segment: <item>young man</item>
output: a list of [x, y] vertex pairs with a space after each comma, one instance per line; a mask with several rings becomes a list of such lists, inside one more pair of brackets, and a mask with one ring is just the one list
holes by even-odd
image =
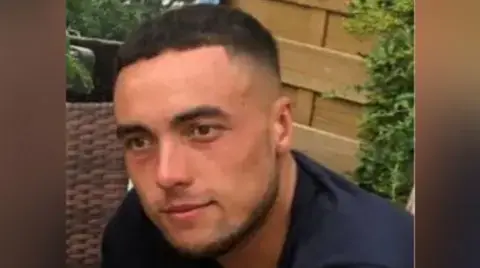
[[375, 268], [413, 268], [413, 217], [382, 199], [364, 191], [301, 153], [292, 151], [292, 117], [290, 100], [282, 95], [276, 44], [270, 33], [255, 19], [241, 11], [222, 6], [198, 5], [169, 11], [157, 19], [146, 22], [130, 36], [119, 52], [117, 77], [114, 98], [119, 138], [124, 144], [127, 169], [135, 186], [106, 227], [103, 243], [103, 268], [184, 268], [188, 267], [261, 268]]

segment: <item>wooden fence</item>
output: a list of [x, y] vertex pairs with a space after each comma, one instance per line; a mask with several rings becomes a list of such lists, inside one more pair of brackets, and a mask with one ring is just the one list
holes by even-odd
[[278, 41], [284, 92], [292, 98], [295, 124], [295, 147], [316, 159], [332, 169], [343, 174], [351, 174], [357, 165], [356, 155], [358, 148], [358, 125], [366, 98], [351, 88], [355, 85], [362, 84], [366, 78], [365, 64], [359, 54], [367, 54], [373, 46], [374, 39], [359, 39], [348, 33], [342, 25], [347, 12], [344, 0], [233, 0], [231, 4], [252, 14], [271, 30]]

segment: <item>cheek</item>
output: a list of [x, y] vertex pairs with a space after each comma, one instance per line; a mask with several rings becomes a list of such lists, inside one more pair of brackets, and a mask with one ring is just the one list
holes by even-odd
[[132, 153], [125, 153], [125, 164], [128, 172], [132, 179], [136, 179], [140, 181], [147, 181], [143, 178], [147, 177], [151, 179], [154, 178], [151, 176], [155, 175], [156, 155], [150, 152], [140, 155], [136, 155]]
[[216, 173], [209, 176], [209, 185], [214, 193], [215, 197], [223, 208], [228, 217], [233, 221], [238, 221], [243, 220], [250, 215], [252, 211], [262, 200], [266, 191], [267, 191], [272, 170], [271, 160], [273, 156], [270, 150], [266, 139], [263, 137], [256, 140], [251, 138], [243, 140], [238, 139], [226, 140], [224, 145], [210, 152], [211, 153], [208, 164], [209, 169]]
[[144, 163], [147, 161], [140, 161], [134, 157], [131, 157], [133, 156], [127, 154], [125, 157], [125, 164], [128, 174], [130, 178], [134, 183], [137, 187], [137, 188], [142, 185], [147, 181], [144, 177], [148, 177], [148, 163]]
[[133, 182], [136, 190], [143, 200], [144, 203], [148, 205], [158, 204], [163, 198], [163, 195], [160, 189], [156, 186], [155, 181], [155, 168], [152, 161], [143, 160], [139, 160], [127, 155], [125, 158], [125, 162], [126, 168], [130, 178]]
[[262, 202], [264, 198], [265, 194], [268, 190], [270, 178], [268, 172], [264, 169], [265, 165], [258, 165], [262, 162], [254, 162], [249, 159], [244, 162], [250, 163], [250, 168], [245, 168], [241, 167], [231, 172], [223, 185], [222, 193], [220, 203], [223, 206], [227, 220], [233, 225], [238, 225], [248, 219]]

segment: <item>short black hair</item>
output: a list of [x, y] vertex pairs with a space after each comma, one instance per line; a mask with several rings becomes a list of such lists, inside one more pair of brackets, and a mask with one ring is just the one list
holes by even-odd
[[280, 76], [277, 44], [271, 33], [257, 19], [239, 9], [223, 5], [200, 4], [190, 5], [168, 11], [156, 17], [142, 23], [137, 30], [133, 31], [119, 50], [117, 55], [115, 73], [118, 74], [124, 67], [133, 64], [142, 59], [151, 59], [169, 50], [183, 51], [202, 47], [219, 45], [225, 47], [230, 55], [244, 55], [268, 68], [275, 75]]

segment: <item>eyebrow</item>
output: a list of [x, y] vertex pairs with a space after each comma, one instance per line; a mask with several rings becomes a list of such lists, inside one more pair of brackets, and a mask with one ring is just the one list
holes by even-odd
[[177, 126], [183, 123], [194, 120], [200, 118], [211, 118], [218, 117], [227, 118], [228, 114], [225, 111], [218, 107], [209, 105], [201, 105], [177, 114], [173, 118], [171, 121], [171, 126]]
[[150, 132], [147, 127], [144, 126], [140, 124], [121, 124], [117, 126], [116, 132], [117, 138], [121, 139], [126, 138], [124, 137], [133, 133], [150, 133]]
[[[227, 118], [228, 114], [220, 108], [215, 106], [207, 105], [201, 105], [176, 114], [172, 119], [170, 123], [174, 128], [186, 122], [194, 120], [200, 118], [209, 118], [218, 117]], [[149, 128], [141, 124], [137, 123], [131, 124], [118, 124], [116, 131], [117, 138], [122, 139], [126, 136], [135, 133], [152, 133]]]

